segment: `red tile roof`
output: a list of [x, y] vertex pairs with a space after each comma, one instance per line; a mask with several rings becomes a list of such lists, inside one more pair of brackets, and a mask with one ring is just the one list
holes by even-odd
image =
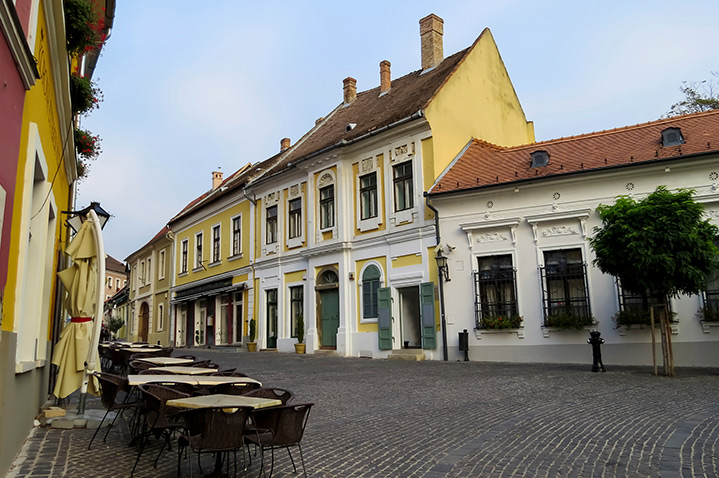
[[[719, 151], [719, 110], [674, 117], [626, 127], [507, 148], [494, 145], [473, 138], [465, 150], [450, 165], [430, 189], [430, 194], [441, 194], [505, 184], [521, 181], [527, 181], [583, 171], [596, 170], [640, 163], [644, 164], [666, 159]], [[686, 143], [676, 146], [662, 147], [662, 131], [671, 127], [679, 127]], [[549, 155], [549, 164], [543, 167], [531, 167], [531, 152], [545, 150]]]
[[106, 270], [116, 272], [123, 274], [125, 273], [125, 264], [116, 259], [108, 254], [106, 258], [105, 264]]

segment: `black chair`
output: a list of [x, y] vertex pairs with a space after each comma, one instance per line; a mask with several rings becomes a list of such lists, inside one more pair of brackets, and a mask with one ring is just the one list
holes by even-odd
[[144, 413], [143, 431], [139, 436], [140, 445], [137, 457], [131, 473], [133, 475], [144, 449], [149, 436], [153, 435], [157, 438], [164, 437], [164, 442], [156, 458], [153, 466], [156, 467], [160, 456], [166, 445], [170, 445], [171, 435], [182, 426], [177, 417], [177, 413], [182, 409], [173, 407], [168, 407], [166, 404], [167, 400], [190, 397], [190, 395], [169, 387], [155, 384], [139, 385], [145, 404]]
[[247, 396], [281, 400], [283, 405], [285, 405], [294, 398], [294, 394], [290, 391], [282, 388], [263, 387], [252, 390], [245, 394]]
[[229, 369], [227, 370], [223, 370], [211, 373], [210, 375], [213, 376], [238, 377], [249, 377], [245, 374], [240, 372], [235, 371], [235, 369]]
[[134, 373], [138, 373], [141, 371], [156, 367], [157, 366], [144, 361], [138, 360], [130, 360], [128, 364], [130, 372]]
[[[231, 409], [215, 408], [205, 408], [182, 411], [181, 415], [185, 424], [185, 432], [178, 438], [178, 477], [181, 476], [181, 461], [183, 449], [198, 453], [198, 464], [201, 453], [208, 452], [217, 453], [214, 473], [220, 475], [222, 466], [222, 456], [226, 455], [227, 472], [229, 475], [229, 453], [233, 452], [234, 462], [234, 474], [237, 475], [237, 467], [236, 450], [242, 450], [244, 464], [244, 432], [248, 417], [253, 407], [240, 407]], [[190, 457], [190, 453], [187, 453], [188, 460], [190, 477], [192, 477], [192, 469]]]
[[245, 433], [246, 443], [258, 446], [261, 451], [261, 459], [260, 476], [264, 467], [264, 453], [268, 448], [271, 452], [271, 459], [270, 478], [272, 474], [274, 465], [274, 450], [283, 448], [287, 449], [295, 473], [298, 473], [290, 451], [290, 447], [298, 447], [305, 478], [307, 475], [301, 448], [301, 442], [308, 419], [312, 403], [297, 404], [266, 408], [257, 410], [252, 414], [257, 424], [261, 422], [268, 426], [265, 430], [258, 429], [253, 433]]
[[154, 356], [161, 357], [170, 357], [171, 355], [174, 350], [172, 347], [163, 347], [154, 354]]
[[260, 384], [253, 382], [241, 382], [237, 383], [225, 383], [216, 385], [209, 388], [210, 394], [217, 394], [240, 395], [245, 395], [249, 392], [260, 388]]
[[116, 412], [115, 416], [106, 431], [103, 440], [105, 442], [110, 430], [114, 425], [118, 417], [123, 414], [125, 410], [131, 409], [136, 412], [131, 421], [133, 424], [136, 413], [143, 405], [143, 401], [131, 401], [129, 395], [130, 389], [127, 378], [107, 373], [103, 373], [96, 375], [100, 384], [100, 396], [102, 404], [106, 408], [106, 412], [88, 445], [88, 451], [109, 413], [112, 411]]

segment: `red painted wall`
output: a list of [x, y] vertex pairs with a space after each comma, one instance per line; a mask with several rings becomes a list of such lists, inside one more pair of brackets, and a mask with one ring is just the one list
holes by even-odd
[[31, 8], [33, 0], [16, 0], [15, 6], [18, 18], [25, 33], [25, 36], [27, 39], [28, 33], [29, 24]]
[[0, 294], [4, 294], [7, 277], [13, 205], [19, 150], [25, 89], [10, 51], [4, 34], [0, 34], [0, 185], [5, 191], [5, 207], [0, 213], [3, 214], [2, 221], [2, 235], [0, 239]]

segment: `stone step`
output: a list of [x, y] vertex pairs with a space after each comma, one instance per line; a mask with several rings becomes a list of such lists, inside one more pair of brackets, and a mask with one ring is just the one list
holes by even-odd
[[393, 351], [388, 357], [388, 359], [393, 360], [421, 361], [426, 359], [426, 355], [422, 349], [398, 349]]

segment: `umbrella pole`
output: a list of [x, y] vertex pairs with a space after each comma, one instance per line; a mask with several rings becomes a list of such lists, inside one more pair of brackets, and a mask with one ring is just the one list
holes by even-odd
[[88, 356], [85, 362], [80, 398], [78, 408], [78, 415], [84, 415], [87, 396], [88, 384], [92, 373], [95, 369], [97, 359], [104, 300], [105, 266], [105, 256], [101, 225], [98, 217], [94, 210], [91, 209], [88, 214], [89, 218], [88, 220], [92, 221], [97, 254], [97, 284], [96, 291], [97, 295], [93, 326]]

